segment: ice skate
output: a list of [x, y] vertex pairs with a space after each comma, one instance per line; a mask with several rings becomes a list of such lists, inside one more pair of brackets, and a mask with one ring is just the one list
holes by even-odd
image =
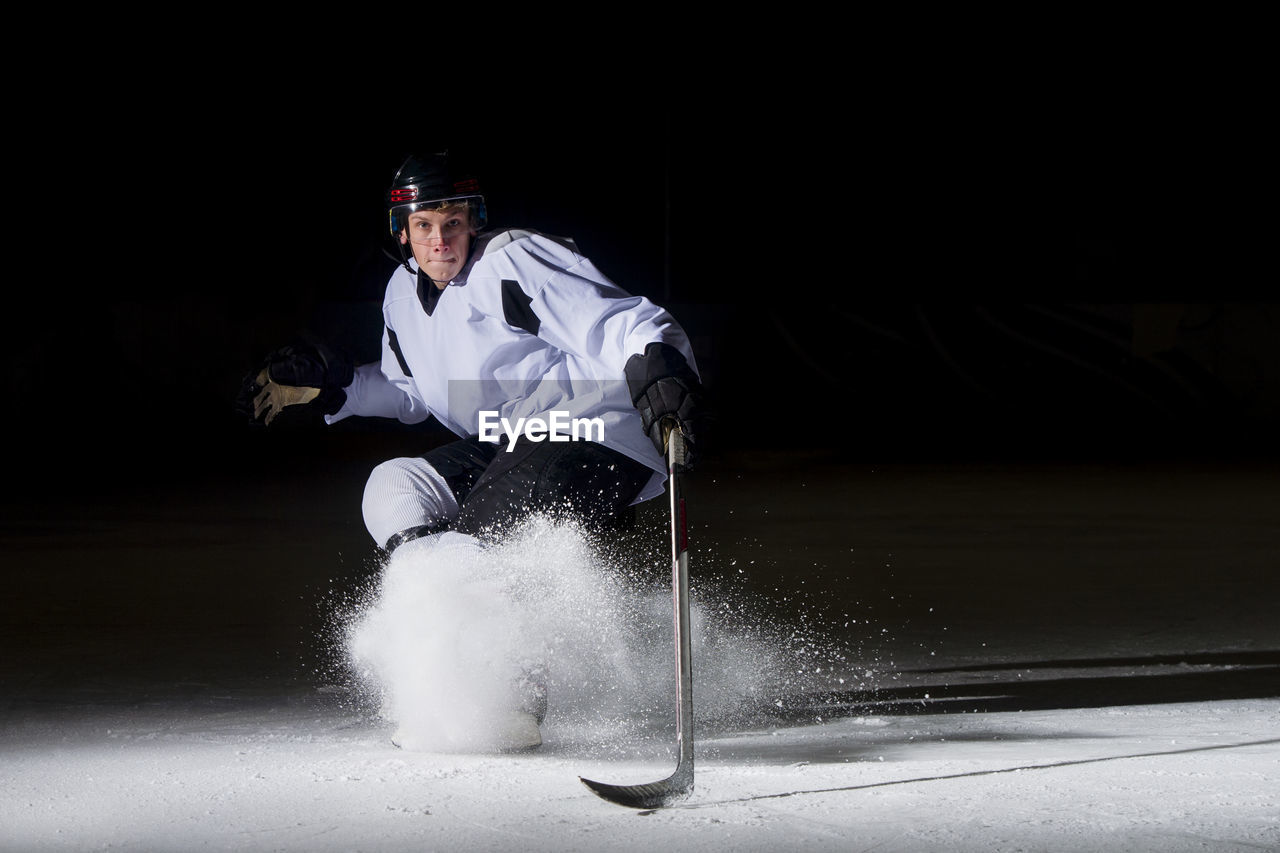
[[495, 731], [499, 752], [528, 752], [539, 748], [542, 743], [540, 728], [546, 716], [548, 705], [545, 667], [541, 665], [525, 667], [517, 684], [520, 707], [512, 711], [499, 715], [495, 725]]
[[545, 665], [541, 664], [525, 666], [517, 685], [517, 690], [520, 701], [519, 711], [529, 714], [533, 717], [537, 725], [541, 726], [545, 719], [548, 708], [547, 674]]
[[534, 751], [542, 745], [542, 740], [539, 722], [532, 713], [520, 710], [500, 714], [495, 720], [494, 741], [497, 751], [504, 753], [520, 753]]

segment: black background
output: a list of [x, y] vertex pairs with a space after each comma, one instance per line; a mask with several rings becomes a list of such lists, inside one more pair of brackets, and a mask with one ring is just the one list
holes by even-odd
[[775, 441], [774, 425], [786, 423], [789, 442], [869, 454], [1022, 456], [1265, 453], [1280, 405], [1275, 319], [1258, 265], [1264, 227], [1254, 208], [1256, 125], [1251, 112], [1190, 75], [1166, 78], [1003, 75], [995, 68], [955, 76], [888, 65], [874, 78], [717, 72], [606, 85], [584, 74], [423, 88], [418, 98], [339, 73], [287, 67], [269, 74], [231, 79], [198, 72], [170, 90], [142, 71], [111, 76], [26, 136], [31, 155], [16, 177], [39, 197], [6, 336], [9, 422], [21, 437], [13, 472], [37, 489], [73, 448], [113, 481], [158, 464], [168, 477], [256, 445], [230, 408], [240, 379], [270, 349], [307, 330], [370, 360], [377, 356], [378, 301], [389, 270], [381, 196], [405, 152], [442, 146], [471, 156], [484, 177], [493, 221], [568, 235], [619, 285], [669, 306], [691, 333], [718, 413], [714, 448]]

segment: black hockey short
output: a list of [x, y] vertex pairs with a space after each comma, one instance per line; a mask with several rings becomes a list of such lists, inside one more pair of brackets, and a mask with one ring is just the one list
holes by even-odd
[[452, 528], [475, 536], [494, 533], [530, 514], [539, 513], [558, 518], [569, 518], [599, 529], [615, 526], [628, 516], [630, 506], [654, 472], [647, 466], [597, 443], [584, 441], [561, 442], [517, 440], [514, 451], [506, 452], [506, 445], [473, 438], [456, 441], [426, 453], [423, 457], [446, 479], [461, 508]]

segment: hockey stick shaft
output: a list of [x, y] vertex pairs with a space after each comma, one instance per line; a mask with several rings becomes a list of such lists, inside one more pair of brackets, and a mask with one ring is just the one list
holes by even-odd
[[667, 460], [672, 550], [672, 580], [677, 684], [677, 767], [671, 777], [651, 783], [636, 785], [614, 785], [581, 779], [584, 784], [602, 798], [631, 808], [658, 808], [682, 800], [692, 792], [694, 780], [694, 755], [691, 640], [688, 567], [688, 527], [680, 475], [684, 467], [686, 451], [683, 434], [673, 423], [664, 424], [664, 438]]
[[679, 766], [687, 766], [692, 786], [693, 749], [692, 658], [689, 594], [687, 517], [680, 473], [684, 465], [685, 453], [683, 433], [678, 428], [669, 430], [667, 441], [672, 545], [672, 579], [677, 681], [677, 741], [679, 752]]

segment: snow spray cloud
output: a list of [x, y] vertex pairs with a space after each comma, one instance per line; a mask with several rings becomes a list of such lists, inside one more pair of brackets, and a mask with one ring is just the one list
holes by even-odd
[[[471, 538], [452, 533], [400, 547], [386, 562], [379, 586], [342, 627], [348, 664], [381, 716], [396, 728], [395, 741], [406, 748], [436, 751], [483, 751], [491, 748], [496, 715], [519, 706], [519, 682], [528, 671], [543, 669], [550, 707], [542, 731], [547, 748], [604, 754], [643, 754], [654, 748], [668, 749], [675, 702], [671, 591], [658, 556], [640, 553], [614, 554], [573, 525], [534, 518], [497, 544], [481, 547]], [[699, 589], [695, 581], [692, 606], [696, 724], [704, 730], [753, 718], [752, 710], [774, 705], [776, 692], [803, 689], [796, 673], [812, 669], [813, 642], [795, 644], [795, 626], [772, 627], [747, 603], [722, 590]]]

